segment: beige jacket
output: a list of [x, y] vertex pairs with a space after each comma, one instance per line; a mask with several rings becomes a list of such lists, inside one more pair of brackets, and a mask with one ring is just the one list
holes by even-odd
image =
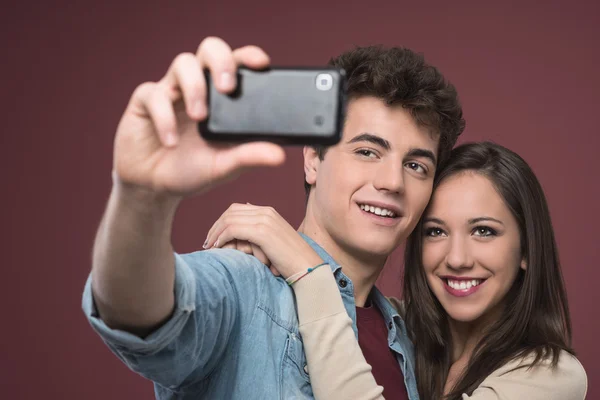
[[[300, 330], [308, 363], [308, 369], [315, 398], [320, 400], [351, 399], [382, 399], [383, 388], [377, 384], [356, 340], [352, 327], [352, 321], [346, 312], [335, 280], [330, 268], [319, 268], [293, 285], [297, 300]], [[548, 362], [544, 362], [531, 369], [523, 368], [511, 371], [514, 367], [527, 360], [518, 360], [507, 364], [487, 377], [471, 396], [463, 394], [463, 400], [513, 400], [517, 399], [538, 400], [584, 400], [587, 390], [587, 378], [584, 369], [578, 360], [567, 352], [562, 352], [556, 368], [551, 369]]]

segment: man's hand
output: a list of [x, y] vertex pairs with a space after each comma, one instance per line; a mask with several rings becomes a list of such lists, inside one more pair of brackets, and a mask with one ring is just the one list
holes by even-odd
[[256, 166], [275, 166], [284, 162], [285, 154], [282, 148], [270, 143], [252, 143], [236, 145], [216, 145], [203, 140], [198, 131], [197, 122], [207, 117], [206, 86], [203, 70], [209, 69], [218, 90], [225, 93], [234, 90], [237, 66], [243, 64], [250, 68], [263, 68], [269, 64], [269, 58], [260, 48], [249, 46], [233, 51], [219, 38], [208, 38], [201, 43], [196, 54], [182, 54], [176, 57], [164, 77], [158, 82], [142, 84], [135, 90], [117, 129], [114, 146], [113, 187], [103, 219], [97, 233], [93, 256], [92, 285], [95, 303], [101, 316], [108, 326], [129, 331], [143, 336], [162, 324], [172, 314], [174, 303], [175, 258], [171, 242], [172, 223], [180, 200], [187, 196], [205, 191], [214, 185], [234, 177], [245, 169]]
[[206, 85], [203, 69], [208, 68], [218, 90], [224, 93], [232, 91], [236, 85], [236, 67], [242, 64], [250, 68], [265, 68], [270, 61], [266, 53], [258, 47], [250, 46], [240, 48], [234, 51], [222, 40], [217, 38], [206, 38], [200, 45], [196, 54], [182, 53], [175, 58], [165, 76], [158, 82], [144, 83], [135, 90], [118, 127], [114, 148], [114, 179], [124, 189], [140, 189], [145, 192], [179, 198], [205, 191], [214, 185], [232, 178], [248, 168], [259, 166], [278, 166], [284, 161], [285, 154], [282, 148], [274, 144], [261, 142], [233, 145], [212, 144], [202, 139], [198, 131], [197, 122], [207, 117]]

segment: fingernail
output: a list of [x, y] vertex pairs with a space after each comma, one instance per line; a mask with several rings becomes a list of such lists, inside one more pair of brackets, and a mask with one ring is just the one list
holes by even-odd
[[224, 89], [231, 89], [234, 87], [233, 76], [230, 72], [223, 72], [220, 79], [221, 85]]
[[204, 243], [202, 247], [205, 249], [208, 247], [208, 238]]
[[218, 241], [219, 243], [218, 239], [217, 242], [216, 240], [213, 246], [214, 247], [218, 247]]

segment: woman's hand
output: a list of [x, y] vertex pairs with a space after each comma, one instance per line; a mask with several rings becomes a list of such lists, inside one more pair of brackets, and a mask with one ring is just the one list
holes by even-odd
[[272, 207], [265, 207], [246, 204], [232, 204], [213, 225], [208, 234], [204, 248], [217, 247], [235, 248], [248, 254], [252, 254], [269, 267], [274, 274], [281, 275], [285, 278], [324, 262], [311, 247], [287, 221], [282, 218]]

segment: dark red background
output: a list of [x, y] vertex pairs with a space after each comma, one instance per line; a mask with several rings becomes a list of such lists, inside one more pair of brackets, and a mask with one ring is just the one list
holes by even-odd
[[[598, 291], [598, 246], [600, 219], [597, 153], [600, 142], [598, 136], [600, 7], [593, 1], [507, 2], [454, 2], [435, 0], [424, 2], [311, 1], [295, 2], [278, 1], [114, 2], [59, 2], [2, 6], [2, 115], [1, 156], [3, 244], [0, 380], [3, 399], [123, 399], [152, 398], [152, 385], [127, 370], [104, 346], [89, 327], [80, 310], [80, 295], [88, 272], [93, 237], [109, 193], [112, 143], [115, 128], [132, 90], [142, 81], [159, 79], [177, 52], [193, 51], [204, 36], [220, 35], [233, 45], [256, 44], [265, 48], [277, 65], [318, 65], [351, 46], [378, 43], [407, 46], [424, 53], [458, 87], [468, 123], [463, 140], [492, 139], [517, 151], [534, 167], [547, 193], [560, 248], [574, 328], [574, 345], [592, 383], [600, 379]], [[184, 203], [176, 222], [174, 244], [181, 253], [199, 248], [213, 220], [233, 201], [273, 205], [293, 224], [299, 223], [303, 214], [301, 151], [291, 148], [286, 166], [276, 170], [259, 170], [199, 198]], [[400, 258], [397, 252], [379, 283], [387, 295], [399, 295]], [[588, 398], [600, 398], [600, 389], [591, 386]]]

